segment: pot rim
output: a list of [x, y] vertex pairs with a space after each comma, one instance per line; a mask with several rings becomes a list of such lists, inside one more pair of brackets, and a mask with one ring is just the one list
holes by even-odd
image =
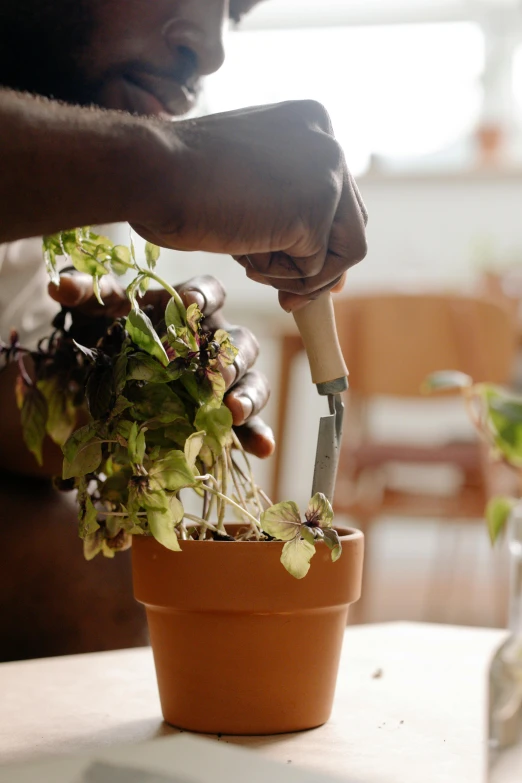
[[[339, 535], [341, 543], [356, 541], [364, 538], [364, 534], [360, 529], [349, 527], [333, 525], [333, 528]], [[228, 544], [233, 542], [226, 540], [213, 539], [212, 538], [202, 541], [195, 539], [179, 540], [182, 548], [187, 545], [192, 545], [197, 543], [206, 544]], [[249, 540], [234, 540], [234, 543], [239, 544], [276, 545], [280, 546], [286, 542], [278, 539], [270, 540], [258, 540], [253, 539]], [[235, 522], [225, 523], [226, 529], [247, 529], [248, 526], [244, 523]], [[150, 539], [154, 538], [149, 532], [143, 534], [133, 535], [133, 538]], [[316, 544], [324, 543], [321, 539], [317, 539]]]

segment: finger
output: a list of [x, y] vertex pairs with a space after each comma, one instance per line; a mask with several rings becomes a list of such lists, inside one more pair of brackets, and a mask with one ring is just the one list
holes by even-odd
[[130, 306], [123, 289], [111, 275], [105, 276], [100, 280], [100, 293], [105, 305], [101, 306], [94, 294], [92, 276], [82, 273], [61, 273], [59, 285], [50, 283], [48, 287], [49, 296], [63, 306], [76, 309], [86, 315], [111, 317], [118, 318], [128, 313]]
[[327, 292], [336, 293], [342, 290], [344, 286], [346, 274], [345, 272], [333, 285], [327, 285], [315, 292], [310, 296], [303, 296], [280, 291], [278, 295], [280, 306], [288, 313], [294, 312], [304, 307], [312, 301]]
[[256, 337], [251, 331], [244, 327], [238, 326], [230, 326], [228, 330], [232, 343], [239, 350], [233, 364], [223, 369], [222, 374], [225, 380], [226, 388], [229, 389], [234, 383], [238, 383], [249, 371], [255, 363], [259, 354], [259, 344]]
[[236, 433], [241, 443], [247, 452], [259, 458], [263, 459], [272, 455], [275, 449], [275, 441], [273, 433], [269, 426], [259, 417], [254, 417], [248, 421], [245, 425], [236, 428]]
[[270, 387], [268, 381], [264, 375], [258, 371], [254, 370], [246, 374], [233, 388], [225, 397], [225, 403], [232, 413], [234, 426], [239, 426], [243, 424], [251, 418], [256, 416], [266, 405], [270, 396]]
[[176, 289], [181, 296], [186, 306], [195, 303], [206, 317], [210, 317], [224, 306], [226, 295], [225, 289], [219, 280], [210, 275], [204, 275], [195, 277], [188, 281], [176, 287]]

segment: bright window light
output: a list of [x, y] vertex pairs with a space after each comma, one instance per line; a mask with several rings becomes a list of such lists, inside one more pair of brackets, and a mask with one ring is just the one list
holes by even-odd
[[392, 158], [413, 158], [438, 152], [458, 141], [473, 129], [478, 117], [481, 103], [481, 77], [484, 66], [484, 38], [479, 26], [472, 23], [452, 23], [246, 31], [231, 33], [228, 40], [227, 61], [222, 71], [208, 80], [205, 98], [205, 109], [211, 112], [229, 110], [245, 106], [294, 99], [312, 98], [323, 102], [331, 115], [335, 131], [345, 150], [349, 164], [354, 172], [359, 173], [366, 167], [372, 153]]

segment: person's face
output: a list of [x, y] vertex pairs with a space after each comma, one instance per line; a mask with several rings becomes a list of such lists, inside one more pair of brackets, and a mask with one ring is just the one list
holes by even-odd
[[[7, 82], [7, 86], [35, 91], [70, 102], [92, 104], [137, 114], [160, 115], [181, 115], [191, 109], [196, 100], [201, 78], [219, 69], [224, 59], [224, 33], [230, 17], [237, 19], [262, 0], [75, 0], [52, 0], [52, 10], [47, 10], [50, 0], [12, 0], [12, 15], [20, 36], [31, 27], [31, 19], [37, 19], [40, 38], [46, 42], [47, 58], [38, 62], [34, 49], [29, 51], [30, 62], [25, 64], [25, 83], [23, 74], [14, 84]], [[0, 60], [0, 83], [6, 84], [2, 79], [2, 64]], [[31, 5], [37, 13], [31, 18]]]

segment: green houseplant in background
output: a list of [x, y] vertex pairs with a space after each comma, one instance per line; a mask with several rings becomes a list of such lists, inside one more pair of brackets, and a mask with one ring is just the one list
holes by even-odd
[[[362, 560], [362, 537], [354, 531], [336, 531], [330, 502], [320, 493], [312, 498], [303, 516], [294, 502], [272, 504], [255, 481], [248, 458], [234, 432], [231, 413], [224, 404], [225, 384], [221, 371], [235, 360], [236, 351], [224, 329], [208, 330], [196, 304], [186, 307], [178, 293], [155, 273], [160, 250], [147, 242], [143, 266], [137, 260], [134, 247], [117, 246], [88, 229], [77, 229], [44, 239], [44, 256], [51, 279], [58, 282], [57, 259], [65, 255], [77, 270], [92, 275], [96, 295], [100, 302], [100, 278], [107, 274], [132, 274], [127, 290], [131, 312], [105, 329], [95, 345], [80, 344], [74, 325], [63, 313], [58, 316], [52, 336], [31, 353], [35, 377], [28, 376], [24, 363], [25, 352], [15, 333], [1, 350], [20, 366], [17, 394], [26, 444], [38, 461], [42, 461], [42, 445], [46, 433], [63, 448], [63, 475], [55, 480], [60, 489], [77, 491], [80, 535], [88, 560], [100, 554], [109, 557], [133, 544], [134, 593], [146, 606], [164, 714], [169, 722], [195, 730], [242, 733], [267, 733], [304, 728], [324, 722], [329, 715], [348, 605], [359, 597]], [[286, 673], [278, 666], [257, 677], [254, 697], [249, 667], [243, 686], [233, 651], [250, 649], [250, 658], [265, 663], [272, 650], [263, 651], [263, 637], [281, 659], [315, 638], [318, 648], [312, 657], [325, 663], [312, 677], [305, 662], [301, 680], [310, 680], [290, 706], [283, 697]], [[154, 323], [138, 301], [152, 280], [171, 296], [158, 322]], [[312, 614], [303, 626], [303, 612], [315, 606], [334, 608], [329, 628]], [[281, 615], [295, 613], [295, 629], [287, 637], [281, 623]], [[187, 510], [191, 495], [198, 500], [199, 511]], [[193, 677], [186, 674], [187, 667], [198, 672], [196, 694]], [[238, 627], [226, 630], [225, 615]], [[275, 615], [273, 629], [265, 617]]]
[[515, 493], [511, 496], [497, 496], [489, 500], [485, 512], [490, 537], [493, 545], [505, 531], [509, 530], [510, 583], [509, 618], [509, 636], [497, 651], [491, 663], [489, 671], [488, 736], [488, 783], [519, 783], [522, 775], [522, 498], [522, 398], [497, 386], [482, 383], [476, 385], [468, 375], [456, 372], [439, 372], [426, 379], [427, 391], [460, 389], [471, 419], [479, 435], [489, 448], [492, 460], [502, 461], [513, 470], [515, 481]]

